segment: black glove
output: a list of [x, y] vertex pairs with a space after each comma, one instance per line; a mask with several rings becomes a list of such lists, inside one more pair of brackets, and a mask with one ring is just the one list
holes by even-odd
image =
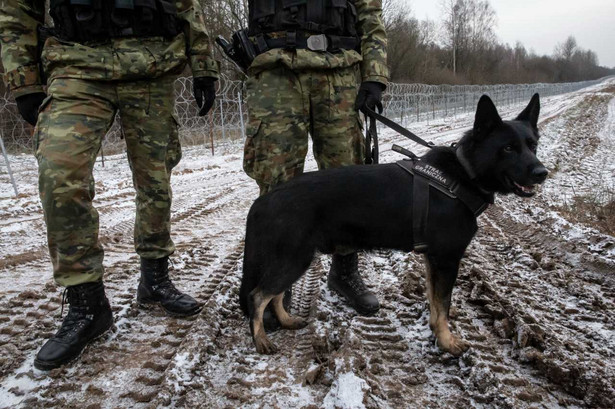
[[365, 107], [367, 107], [374, 111], [378, 108], [378, 112], [381, 113], [383, 109], [381, 101], [382, 96], [382, 92], [385, 88], [385, 85], [378, 82], [367, 81], [362, 83], [361, 83], [356, 100], [355, 107], [356, 110], [361, 110], [365, 115], [366, 113]]
[[193, 90], [196, 102], [199, 108], [199, 116], [203, 116], [207, 114], [212, 107], [216, 96], [215, 91], [215, 81], [218, 79], [211, 77], [197, 77], [193, 79]]
[[46, 97], [46, 94], [41, 92], [32, 93], [23, 95], [16, 98], [16, 101], [19, 112], [24, 119], [33, 126], [35, 126], [38, 118], [38, 110], [43, 101]]

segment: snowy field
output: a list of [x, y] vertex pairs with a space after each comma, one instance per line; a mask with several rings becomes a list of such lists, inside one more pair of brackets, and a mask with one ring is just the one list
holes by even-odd
[[[139, 261], [133, 250], [134, 193], [125, 154], [110, 157], [95, 166], [97, 194], [95, 204], [100, 213], [101, 239], [105, 247], [106, 287], [116, 317], [113, 331], [87, 348], [79, 360], [69, 366], [46, 373], [33, 369], [33, 356], [60, 323], [61, 289], [53, 283], [37, 186], [36, 162], [30, 154], [10, 157], [20, 193], [16, 199], [3, 164], [0, 173], [0, 408], [153, 408], [158, 407], [259, 408], [614, 408], [615, 400], [615, 239], [588, 226], [573, 223], [559, 209], [574, 197], [607, 188], [615, 190], [615, 79], [597, 86], [542, 100], [538, 156], [552, 173], [535, 198], [500, 197], [479, 219], [480, 230], [467, 252], [453, 296], [452, 327], [473, 346], [459, 359], [438, 350], [429, 328], [422, 260], [418, 255], [385, 250], [360, 254], [360, 268], [369, 286], [378, 294], [383, 309], [374, 317], [359, 317], [325, 287], [330, 258], [320, 255], [294, 289], [293, 313], [309, 318], [310, 326], [298, 331], [279, 331], [271, 337], [281, 351], [271, 357], [256, 354], [236, 299], [240, 280], [245, 216], [259, 189], [242, 171], [242, 145], [217, 146], [215, 157], [201, 147], [187, 148], [173, 176], [173, 236], [177, 246], [171, 273], [176, 284], [206, 305], [199, 315], [187, 321], [140, 310], [135, 303]], [[474, 117], [468, 115], [410, 125], [411, 131], [438, 144], [454, 143], [471, 124]], [[395, 142], [420, 154], [424, 150], [389, 130], [380, 129], [381, 163], [402, 159], [389, 148]], [[524, 106], [499, 109], [504, 119], [512, 119]], [[310, 156], [306, 169], [316, 169]]]

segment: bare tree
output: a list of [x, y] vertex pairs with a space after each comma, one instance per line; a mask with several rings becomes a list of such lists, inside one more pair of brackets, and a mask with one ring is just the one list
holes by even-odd
[[574, 36], [570, 36], [562, 43], [558, 44], [555, 48], [554, 54], [556, 59], [561, 59], [565, 61], [571, 61], [573, 56], [577, 50], [577, 42]]

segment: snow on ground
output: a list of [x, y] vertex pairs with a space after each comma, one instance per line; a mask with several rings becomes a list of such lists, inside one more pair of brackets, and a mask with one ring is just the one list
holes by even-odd
[[[530, 200], [503, 196], [479, 219], [480, 229], [464, 260], [453, 298], [452, 327], [473, 346], [461, 359], [439, 352], [430, 331], [421, 257], [384, 249], [360, 255], [360, 267], [370, 287], [378, 294], [383, 307], [375, 317], [359, 317], [325, 286], [330, 259], [320, 255], [294, 289], [293, 313], [310, 319], [310, 326], [296, 332], [280, 331], [271, 336], [281, 351], [275, 356], [256, 355], [237, 302], [246, 214], [259, 189], [241, 170], [241, 144], [218, 145], [215, 156], [201, 147], [188, 148], [174, 173], [173, 235], [177, 245], [172, 274], [179, 287], [196, 296], [206, 306], [200, 315], [189, 320], [168, 318], [159, 312], [141, 311], [134, 302], [139, 262], [133, 251], [134, 194], [125, 155], [113, 155], [95, 166], [97, 194], [95, 204], [100, 213], [101, 239], [105, 247], [106, 285], [115, 316], [115, 330], [88, 347], [77, 362], [46, 374], [31, 367], [35, 352], [60, 324], [61, 289], [53, 283], [37, 189], [36, 162], [31, 155], [11, 155], [11, 163], [21, 193], [15, 198], [3, 165], [0, 172], [0, 407], [88, 407], [92, 408], [191, 407], [464, 408], [615, 407], [615, 281], [615, 239], [591, 227], [572, 223], [557, 208], [577, 194], [592, 194], [615, 183], [615, 80], [573, 93], [542, 99], [539, 156], [552, 173], [537, 197]], [[410, 130], [438, 144], [452, 144], [473, 122], [472, 114], [408, 125]], [[393, 142], [422, 154], [424, 149], [385, 128], [380, 131], [381, 163], [400, 159], [390, 148]], [[503, 118], [512, 119], [524, 106], [499, 107]], [[317, 168], [310, 154], [306, 170]]]

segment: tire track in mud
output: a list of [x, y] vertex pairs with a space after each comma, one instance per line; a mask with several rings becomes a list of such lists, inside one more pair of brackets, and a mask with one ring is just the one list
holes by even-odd
[[[241, 263], [237, 262], [220, 285], [220, 290], [206, 305], [199, 318], [199, 331], [191, 334], [190, 339], [186, 339], [179, 354], [186, 360], [194, 362], [194, 366], [178, 368], [171, 366], [157, 405], [176, 407], [208, 406], [217, 407], [259, 407], [266, 403], [287, 406], [301, 394], [297, 389], [302, 383], [310, 382], [309, 362], [314, 359], [314, 329], [312, 325], [298, 331], [279, 330], [268, 335], [280, 350], [276, 355], [268, 356], [257, 354], [252, 343], [247, 323], [238, 306], [238, 290], [241, 278]], [[310, 269], [293, 287], [292, 313], [307, 319], [320, 293], [321, 280], [324, 270], [318, 256]], [[266, 392], [254, 392], [258, 389], [265, 389], [276, 387], [275, 397]]]
[[[209, 187], [198, 193], [208, 199], [201, 201], [189, 195], [178, 197], [173, 204], [174, 209], [171, 222], [173, 227], [179, 222], [195, 217], [199, 218], [201, 213], [207, 213], [209, 204], [230, 194], [245, 183], [245, 181], [234, 181], [229, 183], [220, 191], [221, 186]], [[105, 252], [121, 251], [134, 251], [131, 238], [134, 225], [134, 212], [130, 212], [129, 218], [119, 221], [109, 226], [100, 226], [100, 243], [107, 247]], [[47, 244], [24, 250], [16, 254], [5, 254], [0, 261], [0, 269], [5, 269], [18, 267], [24, 264], [36, 262], [35, 266], [48, 265], [48, 255]], [[100, 214], [117, 212], [111, 204], [104, 210], [97, 207]], [[45, 235], [45, 227], [39, 219], [39, 230]], [[119, 195], [118, 198], [134, 196], [134, 192], [130, 195]], [[211, 191], [215, 191], [216, 195], [211, 195]]]
[[580, 402], [515, 358], [512, 340], [500, 336], [493, 318], [483, 307], [472, 302], [473, 292], [477, 281], [464, 265], [454, 291], [451, 318], [452, 331], [471, 343], [472, 348], [460, 358], [456, 358], [435, 348], [435, 339], [428, 326], [429, 310], [424, 293], [425, 288], [423, 261], [419, 255], [379, 250], [365, 254], [360, 268], [363, 272], [376, 271], [378, 275], [367, 278], [375, 288], [381, 300], [381, 311], [373, 317], [348, 316], [349, 328], [335, 354], [337, 359], [342, 358], [347, 363], [333, 370], [338, 372], [351, 371], [365, 379], [370, 388], [367, 394], [368, 407], [402, 407], [406, 406], [447, 408], [452, 407], [500, 407], [523, 408], [538, 404], [554, 407], [563, 407]]
[[[87, 348], [78, 362], [60, 370], [52, 371], [47, 378], [31, 368], [31, 359], [44, 340], [49, 337], [57, 330], [58, 320], [48, 316], [51, 310], [56, 315], [60, 304], [60, 298], [48, 295], [57, 291], [51, 283], [41, 291], [23, 292], [0, 306], [3, 318], [14, 316], [17, 325], [22, 324], [27, 331], [14, 330], [15, 323], [10, 321], [0, 323], [0, 345], [12, 354], [0, 362], [0, 378], [13, 377], [26, 378], [35, 383], [44, 383], [49, 379], [66, 394], [51, 392], [43, 386], [36, 386], [27, 393], [33, 396], [26, 403], [30, 406], [63, 406], [89, 399], [100, 402], [110, 398], [133, 402], [145, 402], [154, 398], [157, 385], [162, 383], [164, 372], [194, 321], [168, 318], [162, 313], [143, 312], [135, 306], [134, 300], [138, 277], [138, 258], [135, 254], [129, 257], [110, 251], [107, 256], [105, 282], [114, 313], [116, 325], [114, 331]], [[220, 261], [222, 267], [209, 274], [208, 268], [219, 260], [220, 255], [213, 246], [214, 238], [193, 237], [189, 243], [181, 242], [177, 246], [181, 253], [179, 262], [184, 268], [170, 272], [174, 282], [181, 288], [192, 285], [194, 289], [185, 291], [194, 294], [199, 301], [206, 301], [223, 278], [222, 272], [228, 269], [229, 263], [236, 263], [242, 251], [242, 245], [227, 257], [230, 261]], [[233, 205], [246, 196], [246, 184], [237, 183], [237, 189], [225, 189], [223, 193], [187, 209], [179, 214], [182, 219], [198, 225], [204, 225], [211, 216], [218, 216], [225, 210], [231, 210], [234, 217], [230, 224], [235, 230], [242, 229], [244, 215], [240, 206]], [[79, 395], [78, 379], [88, 379], [92, 388], [85, 397]], [[210, 233], [218, 237], [228, 234], [229, 230], [214, 221]], [[93, 379], [92, 372], [112, 374], [104, 386], [93, 386], [96, 382], [104, 383], [101, 375]], [[120, 375], [114, 374], [114, 366], [121, 362]], [[118, 383], [115, 390], [108, 391], [114, 380]], [[127, 377], [129, 382], [120, 382], [119, 376]], [[141, 385], [126, 391], [126, 385]], [[15, 376], [20, 364], [25, 367]], [[16, 388], [11, 391], [19, 395], [20, 389]], [[244, 209], [250, 204], [244, 202]], [[25, 316], [33, 319], [21, 319]]]
[[534, 368], [544, 377], [572, 396], [590, 407], [611, 407], [615, 405], [615, 371], [608, 363], [613, 357], [614, 314], [613, 309], [613, 278], [604, 274], [602, 264], [585, 263], [581, 268], [571, 260], [588, 258], [586, 252], [575, 245], [547, 232], [538, 224], [534, 226], [514, 221], [501, 206], [488, 210], [483, 233], [477, 238], [478, 246], [483, 251], [470, 257], [477, 265], [469, 273], [477, 282], [471, 290], [471, 299], [494, 320], [494, 328], [501, 338], [510, 340], [514, 349], [511, 354], [519, 362]]

